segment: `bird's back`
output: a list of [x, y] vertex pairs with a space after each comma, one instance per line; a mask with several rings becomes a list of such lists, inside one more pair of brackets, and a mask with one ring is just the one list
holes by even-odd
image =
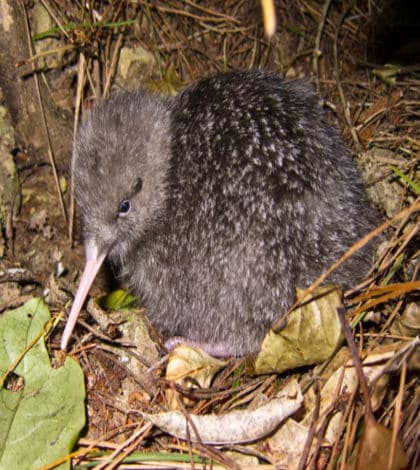
[[[375, 214], [367, 200], [356, 168], [337, 134], [326, 122], [313, 94], [307, 86], [299, 82], [284, 82], [272, 74], [260, 72], [235, 72], [197, 82], [180, 93], [171, 104], [172, 155], [169, 176], [170, 197], [164, 228], [142, 243], [133, 254], [133, 268], [142, 271], [131, 285], [138, 294], [143, 295], [155, 327], [169, 335], [179, 335], [207, 343], [225, 342], [231, 348], [227, 353], [241, 354], [255, 350], [265, 331], [291, 305], [296, 287], [305, 287], [327, 268], [375, 223]], [[371, 251], [367, 249], [332, 277], [332, 281], [350, 284], [368, 269]]]

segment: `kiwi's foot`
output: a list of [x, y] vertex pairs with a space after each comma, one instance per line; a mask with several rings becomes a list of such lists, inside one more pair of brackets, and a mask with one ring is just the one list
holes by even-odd
[[168, 339], [165, 343], [165, 348], [171, 352], [178, 344], [185, 344], [192, 347], [196, 347], [202, 349], [210, 355], [214, 357], [223, 358], [234, 356], [236, 355], [232, 349], [227, 343], [220, 342], [218, 343], [209, 343], [192, 340], [184, 337], [179, 336], [175, 336]]

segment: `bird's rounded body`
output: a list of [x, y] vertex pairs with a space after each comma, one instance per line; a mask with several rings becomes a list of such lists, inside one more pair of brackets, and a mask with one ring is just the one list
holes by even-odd
[[[152, 323], [164, 336], [181, 336], [217, 355], [238, 355], [255, 352], [268, 329], [292, 304], [296, 287], [308, 286], [357, 240], [374, 227], [376, 216], [366, 197], [358, 172], [348, 151], [337, 134], [327, 123], [314, 95], [304, 83], [281, 81], [274, 74], [262, 72], [235, 72], [197, 81], [172, 99], [161, 99], [139, 91], [117, 96], [94, 109], [80, 130], [74, 153], [74, 174], [77, 200], [82, 212], [85, 238], [114, 263], [122, 280], [144, 303]], [[370, 265], [372, 248], [368, 247], [354, 256], [328, 279], [348, 286], [364, 275]], [[128, 213], [122, 212], [122, 201], [129, 201]]]

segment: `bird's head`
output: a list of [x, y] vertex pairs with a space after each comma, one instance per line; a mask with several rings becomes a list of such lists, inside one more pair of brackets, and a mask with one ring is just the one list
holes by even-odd
[[96, 275], [104, 260], [108, 256], [114, 261], [123, 263], [134, 244], [139, 243], [146, 234], [152, 232], [162, 223], [165, 216], [168, 197], [168, 178], [171, 150], [171, 128], [169, 107], [166, 101], [142, 92], [135, 92], [120, 95], [94, 108], [80, 127], [74, 147], [72, 167], [76, 201], [81, 211], [86, 259], [86, 263], [61, 342], [61, 348], [65, 349], [85, 299]]

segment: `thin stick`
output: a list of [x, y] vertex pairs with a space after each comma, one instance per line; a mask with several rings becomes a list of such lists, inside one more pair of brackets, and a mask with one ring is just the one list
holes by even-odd
[[319, 23], [318, 28], [317, 34], [313, 51], [313, 70], [316, 78], [317, 88], [318, 93], [320, 93], [320, 88], [319, 65], [319, 58], [321, 55], [320, 43], [324, 28], [328, 11], [333, 0], [326, 0], [323, 6], [321, 14], [321, 19]]
[[263, 17], [263, 22], [264, 30], [265, 34], [268, 39], [272, 38], [275, 34], [277, 21], [276, 20], [276, 15], [275, 8], [273, 0], [260, 0]]
[[[48, 153], [59, 198], [60, 205], [65, 222], [67, 223], [68, 219], [60, 184], [55, 159], [52, 147], [52, 143], [47, 121], [41, 93], [39, 83], [38, 76], [36, 70], [35, 63], [31, 60], [31, 65], [39, 104], [42, 118], [43, 126], [48, 145]], [[21, 0], [21, 9], [23, 10], [28, 44], [29, 53], [32, 58], [34, 54], [33, 46], [31, 38], [29, 22], [27, 12], [23, 0]]]
[[114, 49], [109, 70], [106, 78], [106, 82], [103, 93], [103, 98], [107, 98], [109, 94], [110, 89], [112, 80], [114, 76], [118, 62], [118, 59], [123, 40], [124, 36], [122, 32], [118, 36], [117, 42]]
[[[80, 113], [82, 101], [82, 96], [85, 79], [86, 62], [83, 52], [79, 56], [77, 80], [77, 89], [75, 109], [73, 133], [73, 142], [75, 142], [78, 126], [80, 119]], [[68, 235], [70, 243], [72, 247], [74, 240], [74, 231], [75, 209], [74, 186], [74, 163], [72, 158], [71, 162], [70, 197], [70, 207]]]
[[39, 0], [41, 1], [41, 3], [47, 11], [50, 16], [51, 16], [58, 26], [62, 32], [67, 38], [68, 39], [70, 39], [69, 35], [66, 30], [61, 23], [57, 17], [52, 10], [49, 4], [44, 0]]
[[316, 378], [313, 384], [313, 388], [315, 397], [315, 404], [314, 408], [311, 422], [305, 443], [299, 461], [297, 468], [299, 470], [304, 470], [308, 462], [308, 458], [311, 450], [311, 447], [317, 428], [321, 403], [321, 397], [319, 387], [319, 380], [320, 379]]
[[353, 364], [355, 368], [357, 375], [360, 387], [363, 393], [365, 401], [365, 420], [373, 417], [372, 406], [371, 406], [369, 389], [368, 387], [366, 378], [363, 371], [362, 362], [359, 355], [357, 348], [355, 344], [351, 328], [347, 320], [345, 308], [342, 306], [337, 307], [337, 311], [338, 315], [344, 335], [352, 356]]
[[398, 393], [396, 399], [392, 429], [392, 438], [391, 442], [389, 458], [388, 463], [387, 470], [393, 470], [394, 466], [395, 451], [397, 442], [398, 430], [401, 419], [401, 412], [404, 393], [404, 387], [406, 379], [407, 364], [405, 359], [402, 364], [401, 374], [399, 388]]
[[[145, 436], [147, 436], [153, 426], [151, 423], [146, 423], [135, 432], [106, 458], [103, 462], [96, 466], [95, 469], [100, 470], [104, 469], [111, 470], [113, 469], [139, 445], [139, 443], [143, 441]], [[124, 450], [122, 449], [127, 448]]]
[[342, 105], [345, 119], [349, 128], [353, 139], [355, 143], [358, 150], [361, 150], [362, 148], [356, 129], [353, 125], [352, 120], [350, 114], [349, 107], [347, 103], [341, 81], [341, 76], [339, 64], [338, 53], [338, 38], [340, 27], [351, 8], [353, 8], [354, 0], [345, 10], [341, 16], [337, 25], [335, 33], [333, 46], [334, 66], [335, 73], [336, 77], [337, 87]]

